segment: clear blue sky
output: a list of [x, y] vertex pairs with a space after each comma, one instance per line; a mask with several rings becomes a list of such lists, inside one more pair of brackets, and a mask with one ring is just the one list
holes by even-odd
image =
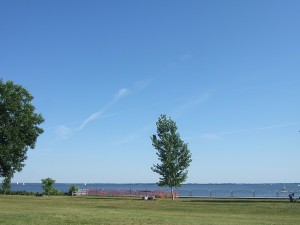
[[158, 175], [151, 171], [151, 166], [157, 162], [156, 152], [151, 143], [150, 136], [156, 133], [156, 122], [160, 114], [166, 114], [176, 121], [180, 135], [189, 145], [193, 161], [189, 169], [189, 183], [231, 182], [300, 182], [299, 168], [300, 150], [300, 1], [255, 0], [251, 1], [170, 1], [116, 1], [44, 1], [0, 0], [0, 75], [5, 81], [11, 80], [26, 87], [35, 97], [33, 103], [46, 120], [43, 126], [45, 133], [39, 137], [35, 150], [29, 150], [26, 165], [21, 173], [16, 173], [13, 182], [37, 182], [46, 177], [52, 177], [58, 182], [158, 182]]

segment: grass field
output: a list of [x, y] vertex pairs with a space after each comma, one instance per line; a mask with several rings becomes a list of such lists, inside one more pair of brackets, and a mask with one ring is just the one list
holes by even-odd
[[278, 224], [282, 225], [287, 224], [293, 225], [300, 224], [300, 203], [291, 203], [287, 200], [254, 200], [232, 199], [177, 199], [174, 201], [167, 199], [161, 199], [153, 201], [145, 201], [137, 198], [119, 197], [58, 197], [8, 196], [0, 195], [0, 225], [13, 225], [74, 224], [120, 224], [124, 225], [133, 224], [198, 224], [213, 225], [217, 224], [240, 225], [270, 225]]

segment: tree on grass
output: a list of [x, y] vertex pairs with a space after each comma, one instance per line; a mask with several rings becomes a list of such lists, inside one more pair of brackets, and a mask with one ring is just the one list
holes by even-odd
[[79, 189], [80, 188], [76, 185], [73, 185], [69, 188], [68, 195], [72, 196], [73, 193], [78, 191]]
[[166, 186], [170, 187], [171, 191], [172, 198], [174, 201], [174, 187], [179, 187], [187, 178], [188, 171], [187, 170], [191, 162], [191, 154], [188, 148], [188, 145], [182, 141], [178, 132], [176, 124], [171, 118], [167, 119], [166, 115], [161, 115], [156, 123], [157, 127], [157, 135], [153, 135], [151, 138], [153, 147], [157, 150], [157, 154], [160, 164], [153, 165], [152, 170], [157, 173], [161, 176], [158, 185], [161, 186]]
[[33, 149], [39, 135], [43, 133], [43, 128], [38, 127], [44, 120], [41, 114], [35, 113], [35, 108], [31, 103], [33, 97], [24, 87], [15, 84], [11, 81], [4, 83], [0, 77], [0, 177], [3, 177], [2, 186], [3, 190], [10, 190], [11, 180], [16, 172], [20, 172], [24, 166], [24, 162], [27, 157], [27, 152], [28, 148]]
[[42, 182], [42, 189], [44, 190], [44, 194], [49, 196], [50, 195], [58, 194], [57, 193], [58, 191], [54, 188], [55, 180], [51, 178], [46, 178], [41, 180]]

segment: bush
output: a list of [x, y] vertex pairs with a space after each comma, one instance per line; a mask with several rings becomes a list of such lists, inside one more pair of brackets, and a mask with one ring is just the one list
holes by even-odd
[[77, 192], [79, 189], [80, 188], [76, 185], [73, 185], [69, 188], [68, 195], [72, 196], [73, 191], [74, 192]]
[[19, 191], [9, 191], [1, 189], [0, 190], [0, 194], [9, 195], [35, 195], [37, 194], [33, 192]]

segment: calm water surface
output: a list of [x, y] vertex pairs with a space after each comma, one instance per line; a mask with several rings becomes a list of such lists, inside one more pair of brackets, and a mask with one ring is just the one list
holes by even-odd
[[[286, 197], [290, 191], [291, 192], [300, 193], [300, 183], [279, 183], [269, 184], [271, 183], [263, 184], [230, 184], [184, 184], [180, 187], [176, 189], [180, 196], [188, 196], [221, 197]], [[147, 190], [151, 191], [160, 190], [169, 190], [169, 187], [160, 187], [153, 183], [121, 184], [95, 183], [55, 183], [55, 188], [62, 192], [67, 192], [71, 185], [77, 185], [81, 189], [124, 190]], [[41, 183], [13, 183], [11, 189], [11, 190], [16, 191], [43, 192], [41, 185]]]

